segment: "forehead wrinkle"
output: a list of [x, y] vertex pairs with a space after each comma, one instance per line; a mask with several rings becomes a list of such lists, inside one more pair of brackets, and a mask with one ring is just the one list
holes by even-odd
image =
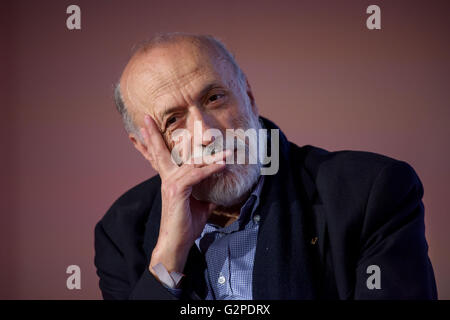
[[[186, 73], [172, 81], [170, 81], [158, 87], [151, 97], [156, 109], [160, 109], [155, 111], [161, 118], [165, 110], [178, 107], [182, 107], [192, 102], [201, 98], [201, 96], [205, 94], [205, 88], [210, 87], [213, 85], [219, 85], [223, 82], [218, 79], [216, 73], [202, 72], [202, 69], [197, 67], [193, 71]], [[157, 100], [163, 100], [160, 102]]]
[[157, 87], [149, 93], [155, 100], [164, 95], [172, 93], [178, 89], [180, 90], [190, 84], [200, 71], [200, 67], [195, 67], [194, 70], [178, 75], [175, 70], [171, 70], [169, 77], [162, 85], [155, 85], [152, 87]]
[[[199, 84], [194, 87], [186, 89], [187, 86], [191, 86], [193, 82], [187, 82], [184, 86], [180, 88], [181, 93], [178, 97], [172, 92], [159, 96], [164, 101], [160, 103], [156, 102], [155, 105], [158, 110], [156, 110], [156, 114], [162, 119], [165, 112], [169, 109], [180, 109], [184, 106], [192, 102], [200, 99], [209, 91], [214, 87], [223, 87], [222, 81], [217, 81], [219, 80], [215, 78], [207, 77], [201, 80]], [[166, 96], [172, 97], [167, 99], [162, 98]], [[181, 103], [180, 97], [184, 101]], [[159, 104], [161, 107], [157, 108]]]
[[[134, 70], [136, 70], [138, 66], [136, 64], [132, 64], [134, 65], [131, 65], [123, 80], [125, 83], [126, 98], [128, 99], [131, 105], [134, 109], [134, 111], [144, 110], [145, 108], [145, 104], [140, 102], [139, 96], [136, 91], [137, 90], [132, 90], [131, 86], [132, 86], [133, 82], [138, 82], [136, 81], [136, 77], [140, 74], [142, 74], [142, 72], [138, 72]], [[135, 91], [135, 94], [133, 94], [133, 91]], [[130, 112], [133, 113], [135, 112]]]
[[[196, 78], [197, 73], [205, 73], [205, 75], [213, 75], [216, 81], [220, 79], [222, 83], [223, 78], [227, 72], [225, 66], [229, 66], [220, 55], [211, 56], [211, 52], [206, 53], [194, 49], [188, 50], [187, 54], [194, 58], [187, 63], [184, 59], [178, 59], [179, 51], [175, 51], [174, 55], [167, 51], [163, 52], [157, 49], [153, 52], [158, 51], [162, 54], [158, 57], [150, 53], [149, 56], [140, 55], [131, 65], [127, 73], [125, 89], [131, 103], [136, 110], [149, 111], [155, 111], [154, 108], [147, 109], [151, 105], [156, 106], [156, 100], [168, 94], [175, 100], [181, 98], [177, 93], [181, 93], [184, 99], [191, 91], [185, 88], [192, 84], [192, 78]], [[132, 87], [137, 84], [142, 88], [139, 91]], [[170, 107], [169, 102], [165, 100], [166, 107]], [[131, 93], [137, 91], [135, 96]], [[229, 85], [228, 81], [224, 82]]]

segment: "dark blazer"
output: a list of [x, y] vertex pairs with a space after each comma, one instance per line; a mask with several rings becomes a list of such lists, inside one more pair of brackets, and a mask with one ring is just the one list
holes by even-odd
[[[261, 218], [254, 264], [252, 290], [254, 299], [435, 299], [437, 295], [433, 270], [427, 253], [428, 248], [424, 232], [424, 207], [422, 203], [423, 187], [417, 175], [407, 163], [369, 152], [349, 151], [330, 152], [311, 146], [299, 147], [288, 141], [280, 130], [280, 168], [276, 175], [266, 176], [257, 213]], [[148, 270], [149, 260], [158, 237], [161, 210], [160, 177], [156, 176], [129, 190], [115, 202], [95, 228], [95, 260], [100, 288], [105, 299], [176, 299]], [[195, 245], [191, 248], [184, 272], [183, 299], [201, 299], [207, 296], [203, 270], [206, 266], [203, 256]], [[369, 289], [367, 267], [376, 264], [380, 269], [381, 289]], [[266, 129], [277, 128], [275, 124], [262, 118]]]

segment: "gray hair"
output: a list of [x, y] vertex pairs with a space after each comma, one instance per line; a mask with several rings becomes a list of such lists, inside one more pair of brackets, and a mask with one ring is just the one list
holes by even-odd
[[[141, 52], [147, 52], [154, 48], [175, 43], [182, 40], [187, 40], [200, 47], [204, 47], [210, 50], [232, 66], [238, 80], [239, 87], [244, 90], [246, 83], [246, 79], [245, 75], [237, 63], [233, 55], [220, 40], [210, 35], [201, 35], [175, 32], [170, 33], [162, 33], [156, 35], [150, 39], [139, 44], [132, 50], [132, 55]], [[114, 97], [116, 108], [122, 117], [125, 129], [128, 134], [133, 133], [142, 141], [140, 132], [136, 127], [132, 116], [126, 107], [121, 93], [120, 82], [115, 85], [114, 92]]]
[[120, 114], [121, 114], [125, 129], [127, 133], [134, 133], [140, 139], [141, 139], [141, 135], [139, 131], [135, 126], [131, 114], [128, 112], [121, 94], [120, 85], [119, 81], [115, 86], [114, 91], [114, 97], [116, 108]]

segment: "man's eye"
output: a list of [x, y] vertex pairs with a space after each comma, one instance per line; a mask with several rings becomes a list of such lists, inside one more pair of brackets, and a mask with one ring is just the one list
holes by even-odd
[[166, 124], [169, 125], [174, 123], [174, 121], [175, 123], [177, 119], [174, 115], [173, 117], [171, 117], [168, 119]]
[[211, 95], [208, 100], [210, 102], [214, 102], [219, 99], [223, 97], [225, 95], [221, 94], [213, 94], [215, 95]]

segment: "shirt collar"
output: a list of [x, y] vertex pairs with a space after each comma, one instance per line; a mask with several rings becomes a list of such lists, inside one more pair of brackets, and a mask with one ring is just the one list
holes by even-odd
[[259, 204], [259, 201], [264, 181], [264, 176], [260, 175], [256, 184], [253, 188], [252, 192], [244, 204], [241, 208], [239, 217], [236, 221], [229, 225], [225, 227], [221, 227], [208, 223], [205, 226], [204, 230], [199, 238], [203, 237], [204, 233], [214, 230], [227, 233], [236, 231], [245, 227], [254, 216], [255, 211]]
[[[252, 208], [251, 214], [251, 218], [253, 218], [254, 213], [259, 204], [260, 195], [261, 195], [262, 188], [264, 181], [264, 176], [262, 175], [260, 175], [259, 179], [250, 196], [250, 197], [254, 196], [255, 198], [254, 204]], [[246, 203], [249, 201], [248, 199]]]
[[248, 223], [250, 219], [253, 219], [254, 214], [259, 204], [260, 195], [262, 190], [262, 188], [264, 181], [264, 176], [260, 175], [256, 184], [253, 188], [252, 192], [240, 210], [240, 214], [237, 223], [241, 228]]

